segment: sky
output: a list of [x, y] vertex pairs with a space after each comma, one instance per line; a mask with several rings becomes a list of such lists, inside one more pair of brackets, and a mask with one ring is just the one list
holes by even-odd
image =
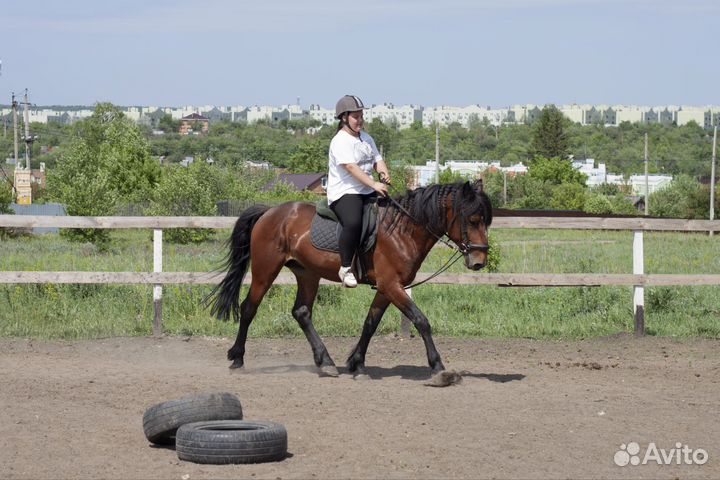
[[10, 104], [11, 92], [22, 94], [27, 87], [33, 105], [91, 105], [103, 100], [122, 106], [251, 105], [317, 104], [330, 109], [343, 94], [359, 95], [367, 105], [387, 103], [429, 106], [444, 105], [465, 106], [475, 104], [501, 109], [517, 104], [704, 105], [720, 105], [720, 63], [717, 58], [720, 0], [367, 0], [361, 1], [313, 0], [0, 0], [3, 40], [0, 44], [0, 104]]

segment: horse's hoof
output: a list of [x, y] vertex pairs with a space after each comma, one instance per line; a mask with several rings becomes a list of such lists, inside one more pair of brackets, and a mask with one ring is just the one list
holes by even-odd
[[339, 372], [335, 365], [326, 365], [324, 366], [319, 367], [319, 371], [321, 375], [321, 376], [332, 377], [339, 377]]
[[237, 359], [233, 361], [233, 363], [228, 368], [232, 370], [239, 369], [243, 368], [244, 364], [245, 363], [241, 360]]
[[426, 386], [441, 387], [445, 387], [462, 383], [462, 375], [454, 370], [446, 371], [441, 371], [433, 375], [429, 381], [425, 383]]
[[356, 381], [367, 381], [371, 379], [369, 375], [366, 373], [359, 373], [355, 375], [354, 375], [353, 379]]

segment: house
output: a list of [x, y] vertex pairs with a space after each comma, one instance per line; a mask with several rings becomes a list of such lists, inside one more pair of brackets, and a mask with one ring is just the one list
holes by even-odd
[[276, 179], [270, 182], [263, 187], [263, 191], [272, 191], [277, 183], [282, 182], [289, 184], [295, 189], [299, 191], [307, 191], [324, 195], [326, 194], [327, 178], [327, 173], [293, 174], [281, 173], [276, 178]]
[[182, 135], [196, 134], [203, 133], [207, 133], [209, 128], [209, 119], [202, 115], [195, 113], [181, 117], [181, 122], [179, 132]]

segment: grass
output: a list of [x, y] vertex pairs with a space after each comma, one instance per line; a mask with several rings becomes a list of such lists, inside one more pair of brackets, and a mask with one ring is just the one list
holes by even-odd
[[[632, 330], [632, 287], [523, 288], [504, 288], [492, 286], [458, 286], [424, 285], [413, 290], [413, 298], [431, 321], [435, 334], [451, 336], [514, 337], [563, 339], [584, 338]], [[0, 286], [0, 337], [77, 339], [151, 334], [153, 310], [152, 286], [13, 284]], [[632, 232], [500, 229], [491, 232], [501, 251], [500, 273], [632, 273]], [[101, 253], [91, 245], [70, 243], [56, 235], [14, 239], [0, 242], [0, 269], [5, 270], [67, 271], [152, 271], [152, 231], [115, 230], [111, 250]], [[646, 328], [650, 335], [720, 338], [720, 287], [646, 287]], [[719, 239], [701, 234], [645, 233], [645, 269], [647, 273], [720, 274]], [[213, 320], [201, 305], [211, 286], [165, 285], [163, 311], [165, 329], [169, 334], [186, 335], [235, 336], [237, 325]], [[368, 286], [349, 291], [333, 286], [321, 286], [314, 312], [314, 323], [322, 336], [357, 336], [374, 293]], [[250, 332], [250, 336], [301, 336], [301, 331], [290, 315], [296, 288], [289, 286], [273, 286], [262, 304]], [[218, 268], [225, 253], [224, 240], [230, 232], [220, 230], [213, 240], [197, 246], [165, 245], [164, 266], [165, 271], [210, 271]], [[449, 248], [435, 247], [421, 269], [430, 273], [441, 266], [450, 254]], [[400, 313], [391, 306], [379, 328], [381, 334], [399, 330]], [[450, 271], [467, 272], [460, 261]]]

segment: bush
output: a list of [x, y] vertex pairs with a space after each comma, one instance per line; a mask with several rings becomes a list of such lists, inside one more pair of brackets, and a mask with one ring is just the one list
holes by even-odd
[[[12, 199], [12, 189], [10, 185], [4, 181], [0, 181], [0, 214], [12, 214], [14, 213], [10, 206]], [[4, 228], [0, 228], [0, 239], [5, 238], [12, 235], [12, 229]]]
[[588, 213], [601, 215], [613, 213], [613, 206], [610, 200], [606, 195], [591, 194], [587, 196], [585, 203], [584, 211]]
[[553, 188], [550, 205], [553, 209], [564, 210], [576, 210], [581, 211], [584, 209], [585, 199], [585, 187], [577, 183], [564, 183]]
[[709, 208], [709, 197], [705, 200], [700, 183], [696, 180], [686, 175], [680, 175], [673, 180], [670, 185], [650, 195], [649, 200], [649, 207], [650, 215], [654, 216], [670, 218], [681, 218], [696, 219], [708, 218]]
[[[211, 216], [217, 214], [216, 200], [213, 194], [213, 184], [210, 168], [205, 162], [192, 163], [188, 168], [176, 165], [165, 168], [159, 184], [154, 193], [148, 215], [155, 216]], [[211, 237], [213, 233], [213, 229], [168, 229], [165, 234], [165, 240], [174, 243], [199, 243]]]

